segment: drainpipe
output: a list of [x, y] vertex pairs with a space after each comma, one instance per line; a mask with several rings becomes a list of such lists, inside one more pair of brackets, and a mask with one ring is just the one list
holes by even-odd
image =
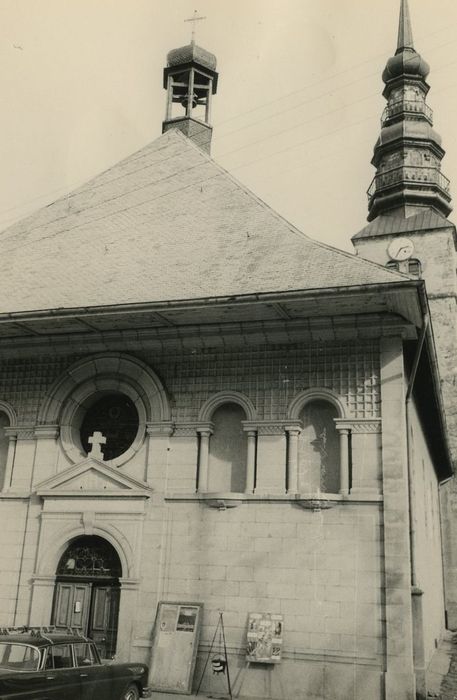
[[413, 489], [413, 480], [412, 449], [410, 433], [411, 420], [410, 415], [411, 400], [418, 367], [427, 331], [430, 323], [430, 319], [428, 313], [424, 313], [422, 327], [417, 347], [411, 374], [409, 380], [405, 402], [406, 430], [407, 464], [408, 478], [409, 521], [410, 539], [411, 575], [411, 584], [414, 594], [417, 587], [416, 561], [415, 544], [416, 533], [415, 528], [415, 507]]

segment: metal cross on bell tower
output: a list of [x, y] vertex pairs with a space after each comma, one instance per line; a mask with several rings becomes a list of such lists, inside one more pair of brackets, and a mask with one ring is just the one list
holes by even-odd
[[207, 16], [198, 16], [198, 14], [197, 10], [194, 10], [194, 13], [192, 17], [184, 20], [186, 22], [192, 22], [192, 24], [191, 43], [195, 43], [196, 23], [199, 21], [205, 20]]

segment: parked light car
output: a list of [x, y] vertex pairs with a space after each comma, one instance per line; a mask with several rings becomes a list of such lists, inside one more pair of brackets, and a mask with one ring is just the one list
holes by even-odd
[[47, 628], [0, 628], [0, 700], [134, 700], [151, 697], [151, 690], [147, 687], [148, 667], [140, 663], [118, 663], [102, 664], [94, 642], [74, 631], [51, 630]]

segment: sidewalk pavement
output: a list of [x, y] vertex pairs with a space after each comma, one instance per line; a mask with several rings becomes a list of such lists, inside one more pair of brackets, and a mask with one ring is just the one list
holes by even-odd
[[447, 631], [437, 650], [427, 671], [427, 680], [428, 698], [436, 698], [436, 700], [457, 700], [457, 635], [455, 631]]
[[[151, 695], [152, 700], [177, 700], [180, 698], [185, 699], [210, 700], [229, 700], [229, 695], [216, 694], [212, 695], [200, 694], [198, 696], [194, 694], [190, 695], [175, 694], [169, 693], [165, 693], [153, 691], [152, 696]], [[249, 698], [249, 700], [264, 700], [261, 698]], [[236, 700], [243, 700], [243, 696], [237, 696]], [[236, 696], [233, 696], [234, 700]]]

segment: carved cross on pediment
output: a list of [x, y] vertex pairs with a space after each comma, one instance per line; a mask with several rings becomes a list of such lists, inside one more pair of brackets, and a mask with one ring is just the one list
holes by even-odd
[[103, 460], [104, 456], [100, 446], [106, 444], [107, 440], [105, 436], [99, 431], [95, 431], [92, 436], [88, 438], [88, 442], [93, 446], [88, 454], [92, 458]]

